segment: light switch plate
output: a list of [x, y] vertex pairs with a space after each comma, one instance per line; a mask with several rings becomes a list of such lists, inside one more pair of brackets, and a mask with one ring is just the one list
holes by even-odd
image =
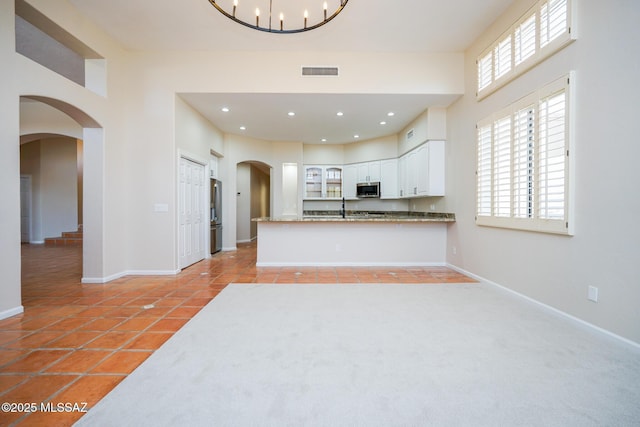
[[168, 212], [169, 210], [168, 204], [161, 203], [158, 203], [154, 204], [154, 212], [160, 212], [165, 213], [163, 212]]

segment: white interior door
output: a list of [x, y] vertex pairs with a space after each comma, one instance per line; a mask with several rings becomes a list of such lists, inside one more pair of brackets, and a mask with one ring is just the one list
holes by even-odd
[[32, 191], [31, 186], [31, 176], [27, 175], [20, 175], [20, 189], [21, 211], [21, 242], [28, 243], [31, 241], [31, 218], [32, 214], [31, 209], [32, 204], [31, 201], [31, 195]]
[[205, 219], [205, 166], [181, 157], [180, 164], [179, 204], [180, 208], [179, 217], [179, 240], [180, 268], [186, 267], [205, 258], [205, 246], [206, 234]]

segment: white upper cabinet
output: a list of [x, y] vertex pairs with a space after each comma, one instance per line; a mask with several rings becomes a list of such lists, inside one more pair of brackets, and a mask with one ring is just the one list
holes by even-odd
[[445, 141], [430, 141], [427, 145], [429, 150], [428, 159], [428, 182], [425, 191], [431, 196], [445, 196]]
[[369, 162], [361, 163], [357, 164], [357, 182], [361, 183], [378, 182], [380, 181], [380, 173], [381, 161], [371, 161]]
[[339, 199], [343, 197], [342, 192], [343, 170], [341, 166], [323, 166], [309, 165], [305, 167], [305, 199]]
[[445, 142], [441, 140], [431, 140], [420, 145], [399, 158], [350, 164], [342, 166], [305, 165], [305, 199], [357, 199], [356, 192], [357, 183], [380, 182], [380, 199], [392, 199], [437, 196], [443, 196], [445, 189]]
[[389, 159], [380, 161], [380, 182], [381, 198], [386, 199], [397, 199], [399, 195], [398, 174], [398, 159]]
[[405, 155], [398, 159], [398, 194], [400, 198], [408, 197], [407, 181], [408, 183], [407, 174], [408, 169], [407, 165], [408, 161], [408, 156]]
[[358, 165], [356, 164], [344, 165], [343, 182], [343, 194], [346, 199], [356, 199], [356, 189], [358, 169]]
[[343, 197], [342, 190], [342, 177], [343, 173], [342, 168], [343, 167], [332, 166], [324, 168], [324, 172], [325, 192], [324, 197], [329, 198], [338, 199]]
[[443, 196], [445, 183], [445, 152], [444, 141], [430, 141], [425, 143], [401, 157], [399, 161], [399, 165], [400, 197], [412, 197]]

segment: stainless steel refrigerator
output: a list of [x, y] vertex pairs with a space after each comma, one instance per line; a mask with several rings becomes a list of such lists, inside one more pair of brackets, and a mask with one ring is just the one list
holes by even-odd
[[211, 234], [211, 254], [215, 253], [221, 250], [222, 246], [222, 185], [221, 181], [215, 179], [211, 179], [210, 188], [210, 202]]

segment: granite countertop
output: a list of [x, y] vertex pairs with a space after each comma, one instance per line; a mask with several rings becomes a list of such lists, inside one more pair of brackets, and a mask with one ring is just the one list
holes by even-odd
[[451, 213], [425, 212], [413, 212], [381, 211], [352, 211], [348, 210], [344, 219], [339, 211], [305, 211], [302, 217], [273, 217], [253, 218], [252, 221], [261, 222], [455, 222], [455, 214]]

